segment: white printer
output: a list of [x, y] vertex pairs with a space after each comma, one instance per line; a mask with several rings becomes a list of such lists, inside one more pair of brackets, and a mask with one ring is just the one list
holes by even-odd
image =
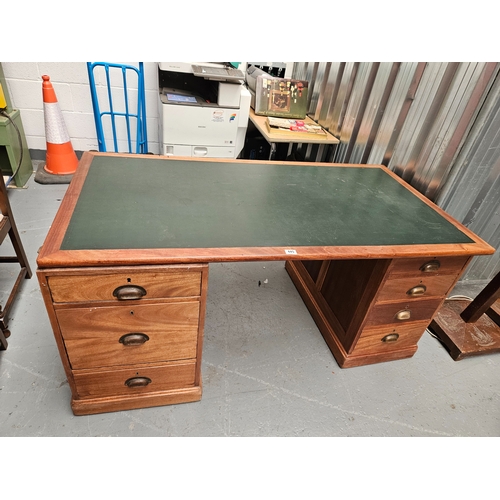
[[218, 63], [199, 63], [183, 62], [179, 63], [159, 62], [158, 66], [159, 84], [159, 133], [161, 154], [169, 156], [228, 158], [237, 158], [243, 148], [248, 124], [251, 95], [244, 84], [245, 74], [228, 64]]

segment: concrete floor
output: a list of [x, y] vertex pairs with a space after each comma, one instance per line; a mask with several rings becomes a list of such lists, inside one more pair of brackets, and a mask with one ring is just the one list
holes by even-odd
[[[70, 392], [35, 276], [25, 281], [11, 314], [9, 348], [0, 352], [0, 436], [59, 436], [63, 437], [94, 436], [311, 436], [392, 436], [396, 437], [500, 436], [500, 354], [488, 355], [455, 362], [437, 340], [427, 333], [421, 339], [417, 353], [411, 359], [349, 369], [340, 369], [284, 269], [283, 262], [211, 264], [203, 360], [203, 397], [200, 402], [79, 417], [73, 415], [70, 406]], [[34, 272], [36, 268], [36, 256], [68, 186], [35, 184], [33, 176], [24, 189], [9, 189], [9, 197], [24, 246]], [[4, 263], [0, 271], [0, 296], [3, 304], [19, 266]], [[0, 251], [9, 254], [7, 239]]]

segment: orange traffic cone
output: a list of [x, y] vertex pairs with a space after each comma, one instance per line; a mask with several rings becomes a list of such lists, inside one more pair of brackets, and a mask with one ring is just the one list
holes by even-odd
[[55, 93], [49, 76], [43, 75], [42, 77], [43, 81], [42, 86], [46, 140], [47, 145], [46, 162], [44, 168], [49, 174], [64, 175], [73, 174], [76, 170], [78, 163], [78, 159], [73, 149]]

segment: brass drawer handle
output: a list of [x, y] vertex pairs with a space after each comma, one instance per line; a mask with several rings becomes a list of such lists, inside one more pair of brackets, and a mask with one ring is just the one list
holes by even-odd
[[402, 310], [396, 313], [395, 318], [395, 319], [400, 320], [406, 320], [410, 319], [411, 315], [411, 311], [407, 309], [403, 310]]
[[113, 296], [120, 300], [136, 300], [141, 298], [147, 294], [146, 290], [142, 287], [138, 285], [124, 285], [116, 288], [113, 292]]
[[146, 334], [142, 333], [129, 333], [124, 335], [119, 339], [120, 344], [121, 343], [125, 345], [123, 346], [136, 346], [141, 345], [148, 341], [150, 339], [149, 338]]
[[420, 271], [425, 272], [437, 272], [440, 267], [440, 262], [437, 260], [427, 262], [420, 267]]
[[413, 297], [417, 296], [421, 296], [425, 294], [426, 290], [426, 286], [424, 285], [419, 285], [410, 289], [406, 292], [407, 294], [408, 295]]
[[388, 343], [397, 341], [399, 337], [399, 334], [395, 333], [391, 334], [389, 334], [385, 336], [381, 339], [382, 341]]
[[133, 377], [125, 381], [125, 385], [126, 385], [131, 388], [140, 387], [144, 387], [150, 384], [152, 381], [150, 378], [146, 377]]

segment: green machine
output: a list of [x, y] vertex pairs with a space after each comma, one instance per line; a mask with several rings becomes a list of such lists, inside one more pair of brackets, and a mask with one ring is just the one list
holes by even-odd
[[13, 108], [8, 94], [6, 82], [1, 64], [0, 65], [0, 168], [3, 175], [9, 177], [5, 182], [7, 186], [12, 182], [17, 187], [22, 187], [26, 184], [33, 172], [33, 167], [26, 140], [19, 110]]

